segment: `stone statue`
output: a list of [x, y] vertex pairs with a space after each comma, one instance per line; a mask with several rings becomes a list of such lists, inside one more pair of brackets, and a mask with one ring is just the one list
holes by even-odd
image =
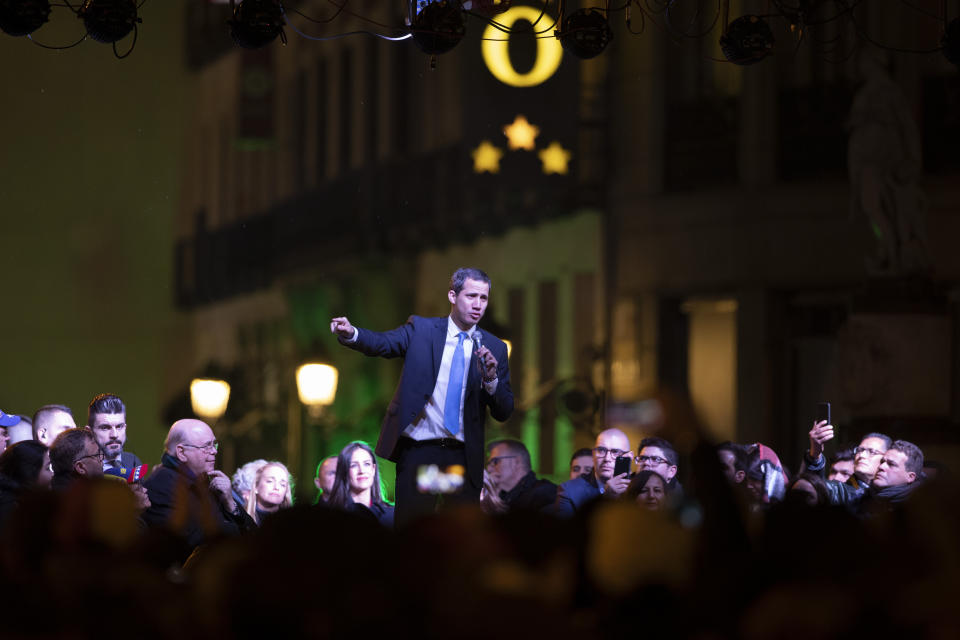
[[848, 168], [851, 185], [851, 210], [853, 216], [866, 215], [876, 242], [876, 256], [868, 262], [875, 275], [896, 276], [918, 275], [930, 270], [925, 223], [925, 199], [919, 184], [922, 168], [920, 135], [900, 87], [892, 79], [886, 69], [884, 52], [864, 48], [858, 58], [862, 84], [854, 97], [847, 123], [849, 133], [848, 150]]

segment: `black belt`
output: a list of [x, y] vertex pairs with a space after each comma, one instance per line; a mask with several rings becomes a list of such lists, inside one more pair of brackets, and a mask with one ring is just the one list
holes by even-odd
[[465, 445], [462, 441], [454, 438], [444, 438], [421, 440], [415, 440], [411, 438], [405, 437], [401, 439], [406, 446], [413, 447], [431, 446], [450, 449], [463, 449]]

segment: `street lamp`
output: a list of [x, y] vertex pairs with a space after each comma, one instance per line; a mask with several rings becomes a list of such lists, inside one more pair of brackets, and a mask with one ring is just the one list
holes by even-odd
[[336, 394], [338, 379], [338, 370], [330, 365], [315, 363], [307, 363], [298, 368], [296, 374], [298, 393], [301, 402], [308, 407], [311, 416], [318, 417], [324, 407], [333, 403]]
[[215, 422], [223, 416], [226, 410], [230, 394], [230, 385], [223, 380], [208, 378], [198, 378], [192, 380], [190, 386], [191, 403], [194, 414], [211, 421]]

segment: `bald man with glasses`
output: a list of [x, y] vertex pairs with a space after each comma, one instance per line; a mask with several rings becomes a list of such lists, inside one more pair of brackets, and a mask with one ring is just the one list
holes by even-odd
[[612, 428], [603, 431], [598, 435], [593, 449], [594, 467], [593, 472], [564, 482], [558, 487], [556, 500], [553, 511], [555, 515], [562, 517], [571, 517], [589, 503], [603, 495], [610, 496], [620, 496], [630, 484], [630, 472], [614, 475], [616, 460], [621, 457], [633, 458], [628, 436], [619, 429]]
[[185, 419], [174, 423], [169, 430], [161, 463], [144, 482], [152, 506], [144, 513], [143, 518], [148, 526], [169, 529], [185, 543], [180, 560], [185, 559], [194, 548], [219, 537], [234, 536], [255, 528], [255, 524], [240, 504], [233, 499], [229, 476], [214, 468], [219, 444], [211, 428], [201, 420]]

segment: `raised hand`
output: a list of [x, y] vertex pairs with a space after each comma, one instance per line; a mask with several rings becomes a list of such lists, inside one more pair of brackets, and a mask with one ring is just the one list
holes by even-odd
[[355, 329], [349, 321], [347, 317], [336, 317], [331, 320], [330, 327], [332, 333], [346, 339], [351, 339], [355, 333]]
[[810, 444], [809, 454], [811, 459], [816, 460], [823, 454], [824, 447], [824, 443], [834, 438], [834, 427], [824, 420], [814, 422], [813, 427], [809, 432]]

